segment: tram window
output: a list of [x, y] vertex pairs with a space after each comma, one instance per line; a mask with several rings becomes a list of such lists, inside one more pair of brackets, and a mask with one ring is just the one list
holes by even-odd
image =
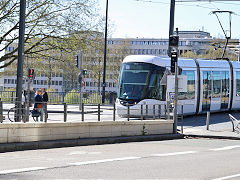
[[213, 92], [212, 97], [215, 98], [219, 98], [221, 95], [221, 76], [220, 72], [214, 71], [212, 72], [213, 82]]
[[195, 97], [195, 71], [183, 70], [182, 73], [182, 75], [186, 75], [187, 77], [188, 82], [187, 83], [187, 92], [180, 92], [178, 98], [179, 100], [194, 99]]
[[236, 73], [236, 96], [240, 96], [240, 71], [239, 71], [237, 72]]
[[221, 75], [222, 81], [222, 97], [228, 97], [229, 95], [229, 72], [225, 71], [221, 72], [222, 77]]
[[148, 84], [148, 88], [146, 88], [146, 90], [144, 94], [144, 98], [148, 99], [152, 99], [165, 100], [165, 91], [164, 86], [160, 85], [160, 80], [161, 80], [164, 73], [164, 71], [156, 68], [157, 69], [152, 70], [152, 71]]

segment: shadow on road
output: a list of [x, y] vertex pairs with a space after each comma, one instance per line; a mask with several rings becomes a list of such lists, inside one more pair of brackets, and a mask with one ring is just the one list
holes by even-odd
[[[211, 113], [210, 118], [210, 124], [212, 125], [214, 124], [225, 123], [229, 122], [230, 124], [230, 120], [228, 114], [231, 114], [238, 119], [240, 119], [240, 113], [236, 111], [232, 111], [230, 112], [225, 112]], [[193, 115], [184, 117], [183, 122], [183, 126], [192, 126], [190, 127], [205, 126], [206, 124], [206, 119], [207, 115], [205, 114], [201, 114], [203, 115]], [[179, 126], [181, 126], [181, 120], [179, 120], [178, 123]]]

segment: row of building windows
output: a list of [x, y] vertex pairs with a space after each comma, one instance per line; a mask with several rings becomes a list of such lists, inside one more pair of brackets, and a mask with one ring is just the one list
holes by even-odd
[[[96, 75], [92, 74], [88, 73], [90, 74], [84, 75], [84, 78], [95, 78], [96, 80]], [[106, 79], [113, 79], [114, 75], [112, 74], [108, 74], [107, 76], [106, 74]], [[102, 74], [102, 72], [99, 73]], [[117, 75], [116, 75], [114, 76], [119, 76]]]
[[[130, 44], [133, 45], [156, 45], [167, 46], [169, 42], [168, 43], [168, 39], [167, 41], [130, 41]], [[208, 43], [210, 42], [205, 41], [207, 42], [199, 41], [179, 41], [179, 46], [194, 45], [202, 45]], [[123, 42], [125, 41], [116, 41], [110, 40], [109, 39], [108, 44], [112, 45], [113, 44], [118, 44], [125, 43]], [[126, 40], [125, 42], [126, 43]]]
[[[48, 80], [35, 80], [34, 79], [33, 84], [38, 85], [48, 85], [48, 82]], [[49, 82], [52, 84], [49, 84], [50, 85], [62, 86], [63, 82], [61, 81], [53, 81], [53, 80]]]
[[130, 50], [130, 53], [133, 54], [145, 54], [150, 55], [154, 54], [165, 55], [167, 54], [167, 49], [137, 49], [133, 50]]
[[[89, 87], [98, 87], [99, 86], [97, 82], [90, 82], [86, 81], [88, 82], [84, 82], [84, 86]], [[106, 82], [106, 86], [104, 87], [116, 87], [116, 83], [112, 82]], [[103, 83], [101, 83], [100, 86], [103, 87]]]
[[8, 46], [5, 50], [9, 52], [11, 52], [15, 50], [15, 48], [13, 47]]
[[[34, 79], [33, 84], [38, 85], [48, 85], [48, 81], [46, 80], [35, 80]], [[17, 84], [17, 80], [15, 79], [4, 79], [4, 84]], [[62, 86], [63, 82], [61, 81], [51, 81], [51, 85], [57, 85]], [[25, 84], [25, 80], [23, 80], [23, 84]]]
[[[17, 84], [17, 80], [15, 79], [4, 79], [4, 84]], [[25, 80], [23, 80], [23, 85], [25, 82]]]

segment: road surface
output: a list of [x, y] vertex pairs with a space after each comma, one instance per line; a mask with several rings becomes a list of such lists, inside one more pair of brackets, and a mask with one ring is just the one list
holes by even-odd
[[212, 179], [221, 180], [228, 179], [235, 180], [240, 179], [240, 141], [228, 140], [200, 139], [180, 139], [182, 140], [159, 141], [145, 142], [99, 145], [73, 147], [52, 149], [36, 150], [13, 152], [4, 153], [0, 154], [0, 179], [20, 179], [24, 180], [33, 179]]

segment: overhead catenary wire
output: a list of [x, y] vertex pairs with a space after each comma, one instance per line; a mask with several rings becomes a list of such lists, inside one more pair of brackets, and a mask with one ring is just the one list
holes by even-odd
[[[189, 1], [183, 0], [184, 1], [178, 0], [177, 2], [176, 0], [176, 5], [183, 6], [196, 7], [212, 10], [221, 10], [212, 3], [219, 3], [233, 5], [239, 5], [240, 7], [240, 2], [239, 4], [235, 3], [218, 2], [212, 1], [205, 1], [193, 0]], [[147, 0], [133, 0], [139, 2], [148, 3], [159, 4], [170, 5], [170, 3], [168, 2], [159, 1]], [[190, 2], [201, 3], [207, 4], [211, 4], [215, 6], [216, 7], [211, 7], [198, 4], [190, 4], [192, 5], [188, 4], [184, 4]], [[235, 13], [234, 14], [234, 15], [239, 16], [240, 16], [239, 14]], [[182, 2], [183, 4], [181, 4]]]

